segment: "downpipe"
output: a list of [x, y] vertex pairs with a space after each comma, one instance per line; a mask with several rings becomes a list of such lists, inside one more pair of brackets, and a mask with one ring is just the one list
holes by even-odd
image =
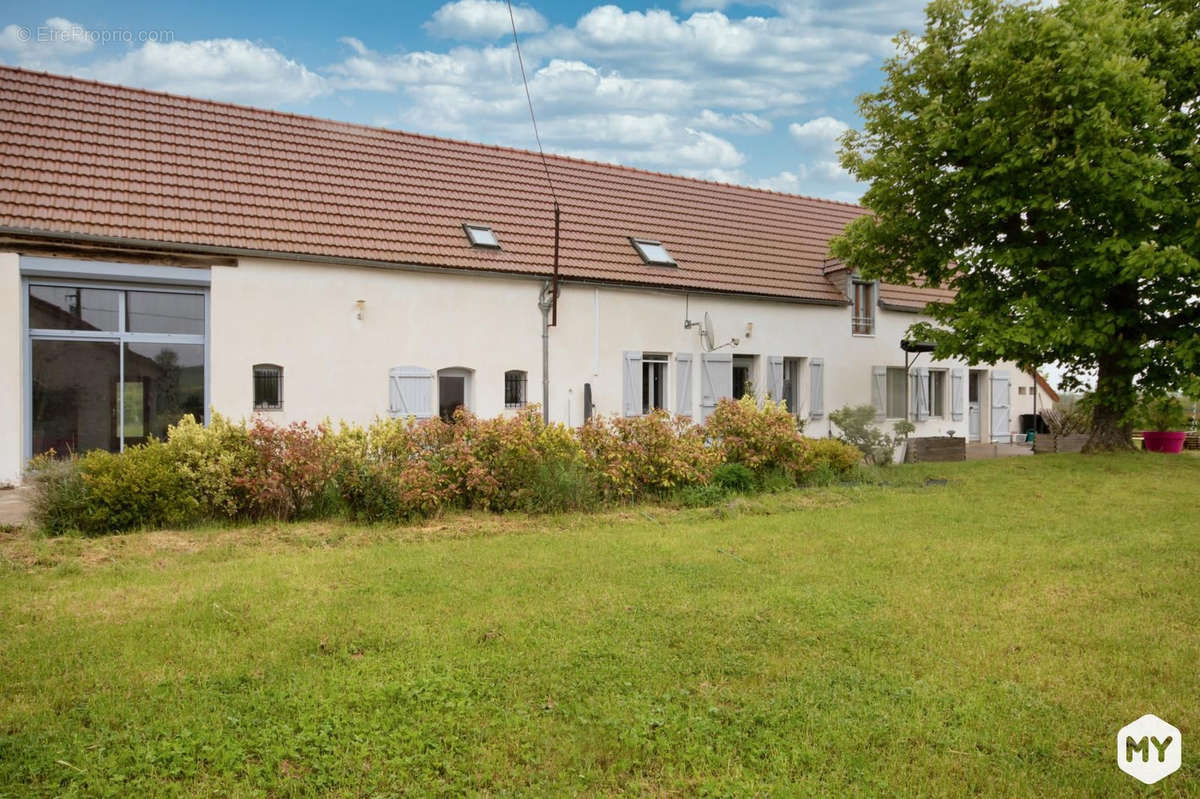
[[542, 386], [543, 392], [542, 413], [544, 423], [548, 425], [550, 420], [549, 409], [549, 336], [550, 314], [553, 307], [551, 281], [544, 281], [539, 295], [538, 306], [542, 316]]

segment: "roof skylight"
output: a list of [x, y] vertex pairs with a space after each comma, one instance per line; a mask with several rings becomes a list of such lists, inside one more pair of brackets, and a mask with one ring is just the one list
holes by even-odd
[[494, 232], [490, 226], [471, 224], [464, 224], [464, 229], [471, 244], [478, 247], [482, 247], [500, 249], [500, 244]]
[[647, 264], [668, 265], [675, 266], [676, 262], [663, 245], [657, 241], [643, 239], [631, 238], [631, 242], [641, 257]]

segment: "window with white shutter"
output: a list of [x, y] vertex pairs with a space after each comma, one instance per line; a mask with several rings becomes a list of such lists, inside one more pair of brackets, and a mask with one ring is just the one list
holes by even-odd
[[402, 366], [389, 369], [389, 413], [394, 417], [414, 417], [420, 419], [430, 418], [433, 414], [434, 375], [430, 370], [414, 366]]
[[822, 358], [813, 358], [810, 362], [810, 417], [815, 418], [821, 418], [824, 414], [824, 364]]
[[676, 403], [675, 410], [678, 415], [692, 417], [692, 353], [677, 353], [675, 357], [676, 367]]
[[643, 394], [642, 353], [638, 351], [627, 351], [623, 353], [622, 376], [623, 382], [622, 405], [622, 415], [628, 417], [641, 415]]

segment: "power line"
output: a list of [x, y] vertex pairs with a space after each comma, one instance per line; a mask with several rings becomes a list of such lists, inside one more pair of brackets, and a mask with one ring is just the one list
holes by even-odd
[[543, 166], [546, 174], [550, 190], [556, 209], [559, 204], [551, 174], [541, 141], [522, 55], [519, 42], [511, 0], [506, 0], [513, 34], [515, 48], [519, 64], [531, 120]]

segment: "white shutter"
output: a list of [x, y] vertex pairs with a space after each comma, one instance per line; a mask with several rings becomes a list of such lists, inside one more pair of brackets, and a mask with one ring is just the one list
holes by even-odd
[[682, 416], [691, 417], [693, 412], [692, 407], [692, 353], [679, 353], [675, 355], [676, 367], [676, 414]]
[[433, 414], [433, 373], [429, 370], [414, 366], [401, 366], [389, 369], [389, 411], [391, 416], [405, 418], [410, 416], [420, 419], [430, 418]]
[[824, 415], [824, 369], [823, 358], [811, 358], [810, 363], [810, 417], [819, 418]]
[[878, 419], [885, 419], [887, 407], [887, 366], [873, 366], [871, 377], [871, 390], [872, 404]]
[[623, 398], [622, 411], [624, 417], [641, 416], [643, 395], [642, 378], [642, 352], [626, 351], [623, 355]]
[[701, 404], [701, 418], [706, 420], [721, 399], [732, 396], [732, 354], [725, 352], [702, 353], [700, 362], [702, 391]]
[[916, 421], [923, 421], [928, 419], [930, 411], [929, 382], [929, 369], [926, 367], [917, 367], [916, 372], [915, 399]]
[[965, 384], [963, 368], [954, 368], [951, 372], [951, 417], [953, 421], [962, 421], [964, 412], [964, 390]]
[[778, 403], [783, 399], [783, 356], [767, 356], [767, 390], [769, 394], [769, 399]]
[[1004, 371], [992, 371], [990, 380], [991, 396], [991, 437], [994, 442], [1006, 443], [1011, 441], [1010, 420], [1010, 383], [1008, 373]]

